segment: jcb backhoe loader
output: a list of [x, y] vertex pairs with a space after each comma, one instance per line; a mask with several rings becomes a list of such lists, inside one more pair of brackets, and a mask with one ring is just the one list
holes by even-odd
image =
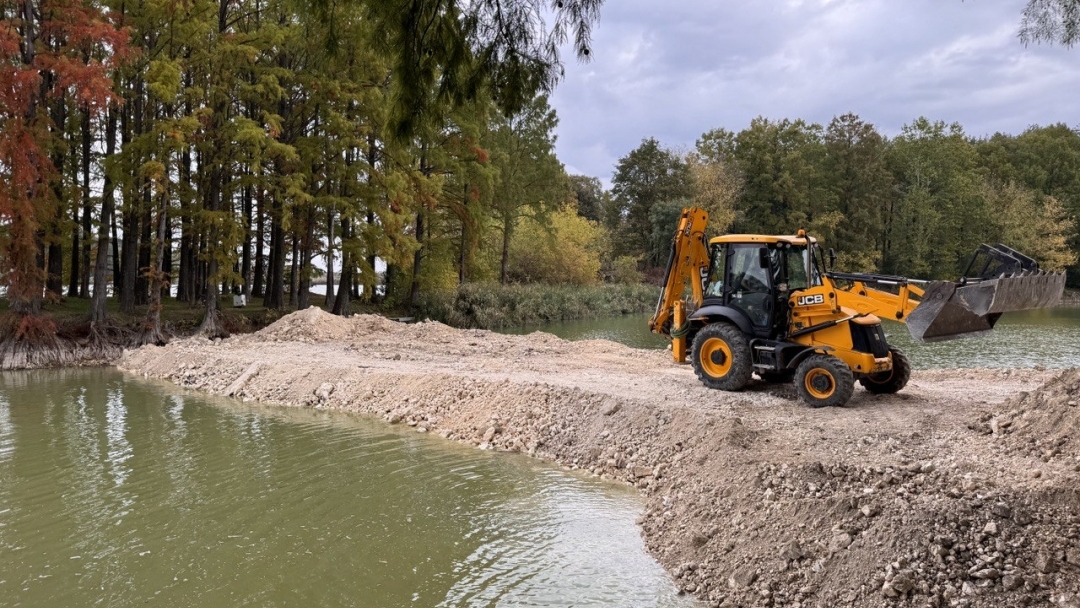
[[[813, 407], [844, 405], [853, 394], [855, 380], [872, 393], [894, 393], [905, 387], [910, 375], [910, 363], [900, 350], [887, 344], [879, 317], [905, 322], [914, 339], [925, 341], [945, 340], [990, 331], [1002, 313], [1056, 305], [1064, 292], [1065, 274], [1040, 271], [1035, 261], [1003, 245], [979, 247], [961, 280], [925, 282], [889, 275], [828, 272], [816, 240], [800, 229], [795, 236], [727, 235], [706, 240], [707, 213], [699, 208], [684, 209], [672, 245], [663, 288], [649, 329], [671, 338], [674, 361], [684, 362], [689, 354], [695, 373], [707, 387], [733, 391], [745, 387], [755, 373], [765, 382], [793, 382], [800, 397]], [[689, 298], [683, 298], [689, 282]]]

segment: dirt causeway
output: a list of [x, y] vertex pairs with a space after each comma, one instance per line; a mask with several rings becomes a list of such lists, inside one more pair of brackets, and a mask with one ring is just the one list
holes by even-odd
[[637, 486], [647, 499], [640, 523], [648, 548], [681, 588], [711, 606], [1080, 606], [1080, 370], [942, 370], [915, 372], [908, 387], [898, 395], [875, 396], [859, 388], [846, 408], [811, 409], [799, 402], [791, 386], [756, 383], [741, 393], [704, 389], [690, 367], [673, 364], [667, 352], [634, 349], [606, 341], [569, 342], [540, 332], [521, 337], [452, 328], [438, 323], [400, 324], [370, 315], [346, 319], [312, 309], [290, 314], [262, 331], [211, 343], [197, 338], [126, 352], [119, 365], [129, 372], [244, 400], [363, 412], [488, 449], [520, 451]]

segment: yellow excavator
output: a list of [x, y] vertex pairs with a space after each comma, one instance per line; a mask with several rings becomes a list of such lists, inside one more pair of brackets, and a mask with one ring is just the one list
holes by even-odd
[[871, 393], [894, 393], [904, 388], [910, 376], [910, 365], [904, 353], [887, 343], [880, 319], [884, 317], [905, 323], [916, 341], [937, 341], [989, 332], [1002, 313], [1053, 306], [1061, 300], [1065, 283], [1065, 273], [1041, 271], [1034, 260], [1003, 245], [979, 247], [960, 281], [919, 281], [898, 276], [830, 271], [836, 257], [830, 249], [828, 265], [816, 239], [799, 230], [794, 236], [732, 234], [706, 239], [707, 211], [686, 207], [680, 217], [665, 274], [665, 281], [649, 330], [671, 338], [674, 361], [682, 363], [689, 357], [698, 378], [708, 387], [735, 392], [748, 385], [754, 373], [767, 382], [793, 382], [800, 397], [812, 407], [844, 405], [852, 396], [856, 380]]

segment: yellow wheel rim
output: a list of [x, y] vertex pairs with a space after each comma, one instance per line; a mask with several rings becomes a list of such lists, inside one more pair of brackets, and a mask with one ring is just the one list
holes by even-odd
[[729, 346], [724, 340], [717, 338], [710, 338], [704, 342], [699, 353], [702, 370], [706, 372], [709, 376], [716, 378], [721, 378], [727, 375], [730, 371], [732, 364], [732, 352]]
[[836, 383], [831, 373], [823, 369], [818, 368], [809, 371], [806, 375], [804, 381], [804, 386], [808, 393], [816, 399], [827, 399], [835, 393], [836, 389]]

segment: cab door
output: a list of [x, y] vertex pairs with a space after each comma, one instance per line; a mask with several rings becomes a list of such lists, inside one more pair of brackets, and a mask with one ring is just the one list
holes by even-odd
[[776, 308], [773, 285], [772, 257], [766, 244], [730, 244], [727, 254], [728, 279], [724, 291], [727, 305], [742, 311], [747, 316], [758, 335], [767, 335], [771, 333]]

